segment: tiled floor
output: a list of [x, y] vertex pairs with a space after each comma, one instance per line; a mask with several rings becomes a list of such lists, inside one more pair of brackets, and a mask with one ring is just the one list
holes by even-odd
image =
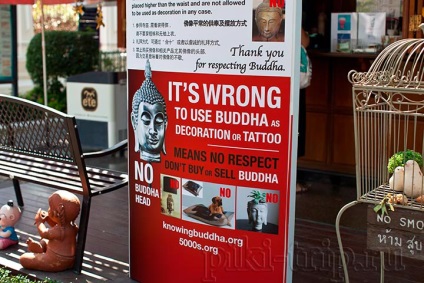
[[[300, 259], [298, 266], [294, 268], [293, 283], [340, 282], [345, 282], [340, 256], [339, 247], [335, 233], [335, 223], [337, 215], [344, 205], [357, 199], [356, 194], [356, 182], [353, 176], [340, 176], [323, 173], [301, 171], [298, 178], [310, 185], [308, 192], [296, 195], [295, 255], [294, 260]], [[419, 272], [423, 263], [419, 260], [384, 253], [385, 264], [384, 281], [381, 281], [380, 253], [369, 249], [367, 242], [367, 204], [360, 203], [346, 210], [342, 215], [341, 221], [342, 239], [344, 250], [348, 264], [350, 282], [355, 283], [363, 282], [408, 283], [424, 282], [424, 275]]]
[[[334, 225], [339, 210], [346, 204], [356, 199], [355, 177], [351, 176], [339, 176], [320, 172], [300, 171], [298, 178], [309, 185], [309, 191], [296, 195], [296, 212], [295, 239], [293, 263], [293, 283], [344, 282], [343, 273]], [[349, 254], [356, 256], [349, 262], [350, 282], [354, 283], [365, 282], [379, 282], [379, 256], [377, 252], [369, 252], [366, 247], [366, 206], [361, 204], [347, 210], [343, 215], [341, 223], [344, 227], [342, 233], [345, 247]], [[388, 266], [385, 283], [389, 282], [396, 283], [402, 282], [409, 283], [424, 282], [424, 277], [419, 272], [422, 262], [401, 259], [400, 265]], [[107, 274], [111, 281], [124, 280], [121, 282], [129, 282], [128, 273], [128, 263], [125, 259], [120, 261], [123, 265], [122, 271], [112, 271]], [[96, 280], [88, 279], [91, 273], [78, 276], [70, 272], [56, 274], [49, 278], [61, 279], [67, 276], [76, 280], [88, 280], [85, 282], [99, 282], [104, 280]], [[102, 270], [100, 266], [91, 266], [90, 260], [96, 252], [87, 253], [84, 267], [86, 271], [93, 270], [93, 274], [97, 273], [106, 276], [106, 269]], [[112, 158], [107, 161], [113, 169], [126, 170], [127, 164], [125, 158]], [[97, 243], [90, 243], [94, 238], [89, 236], [87, 247], [88, 252], [96, 251]], [[90, 229], [94, 230], [96, 221], [104, 221], [103, 217], [94, 215], [90, 222]], [[13, 267], [17, 262], [7, 253], [0, 257], [9, 257]], [[3, 190], [0, 198], [13, 197], [13, 191], [9, 189], [10, 196], [6, 196]], [[25, 246], [19, 247], [16, 253], [18, 254], [25, 250]], [[98, 204], [104, 205], [105, 195]], [[124, 259], [128, 250], [122, 249]], [[30, 213], [35, 214], [31, 209]]]
[[[354, 176], [337, 175], [328, 173], [308, 171], [304, 171], [300, 170], [298, 174], [298, 179], [309, 186], [308, 192], [297, 194], [296, 201], [296, 218], [304, 219], [334, 225], [338, 213], [344, 205], [352, 201], [356, 200], [356, 181]], [[343, 214], [341, 224], [350, 228], [365, 229], [366, 221], [366, 210], [361, 204], [350, 209]]]

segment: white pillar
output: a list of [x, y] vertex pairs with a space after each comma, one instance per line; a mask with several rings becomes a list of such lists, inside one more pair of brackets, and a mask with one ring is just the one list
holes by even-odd
[[18, 69], [19, 89], [20, 89], [26, 85], [24, 84], [28, 84], [27, 80], [30, 80], [29, 76], [26, 69], [26, 54], [27, 48], [30, 42], [34, 35], [33, 23], [32, 10], [32, 5], [17, 5], [17, 31]]
[[117, 50], [117, 8], [116, 4], [114, 5], [105, 5], [102, 7], [103, 15], [103, 21], [106, 27], [100, 26], [100, 49], [103, 51], [113, 51]]

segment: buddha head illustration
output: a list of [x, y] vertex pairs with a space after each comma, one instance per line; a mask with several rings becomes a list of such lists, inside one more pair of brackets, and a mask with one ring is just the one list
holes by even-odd
[[147, 61], [145, 71], [145, 80], [139, 89], [135, 93], [133, 97], [132, 105], [131, 120], [134, 131], [135, 141], [135, 151], [140, 153], [141, 159], [150, 162], [160, 162], [161, 158], [161, 151], [166, 155], [165, 144], [165, 133], [167, 126], [168, 119], [166, 109], [166, 104], [164, 99], [151, 79], [152, 75], [149, 61]]

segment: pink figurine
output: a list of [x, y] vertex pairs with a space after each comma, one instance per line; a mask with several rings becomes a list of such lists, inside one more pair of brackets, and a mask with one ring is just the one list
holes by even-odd
[[20, 208], [14, 205], [13, 201], [9, 200], [6, 205], [3, 205], [0, 209], [0, 250], [6, 249], [6, 248], [19, 242], [17, 234], [14, 227], [19, 220], [22, 214]]

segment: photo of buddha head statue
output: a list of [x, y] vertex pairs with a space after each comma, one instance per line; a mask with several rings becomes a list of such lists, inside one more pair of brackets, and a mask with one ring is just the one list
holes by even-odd
[[270, 0], [264, 0], [255, 8], [255, 21], [257, 28], [257, 34], [253, 34], [253, 41], [259, 41], [280, 42], [284, 41], [284, 34], [280, 30], [282, 26], [284, 19], [284, 11], [282, 7], [274, 6], [270, 4]]
[[149, 61], [147, 61], [145, 71], [145, 80], [139, 89], [134, 94], [132, 103], [131, 122], [134, 130], [135, 142], [135, 151], [140, 153], [141, 159], [150, 162], [161, 162], [161, 151], [166, 155], [165, 144], [165, 133], [167, 126], [168, 119], [166, 109], [166, 104], [164, 98], [157, 89], [152, 80], [152, 75]]

